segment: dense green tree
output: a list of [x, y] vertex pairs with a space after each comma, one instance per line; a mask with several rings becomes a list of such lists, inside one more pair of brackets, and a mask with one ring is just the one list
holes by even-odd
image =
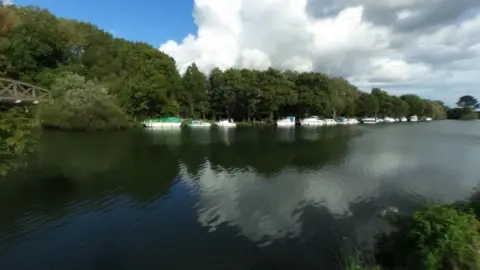
[[423, 116], [424, 114], [424, 104], [423, 99], [416, 95], [410, 94], [409, 95], [405, 95], [401, 96], [401, 99], [407, 103], [409, 107], [409, 114], [412, 115]]
[[178, 96], [183, 108], [183, 112], [190, 117], [196, 117], [200, 116], [204, 118], [209, 110], [209, 106], [207, 88], [207, 81], [206, 77], [198, 68], [194, 62], [193, 64], [188, 67], [182, 79], [183, 86], [183, 90]]
[[379, 103], [377, 98], [373, 95], [365, 93], [361, 93], [358, 99], [356, 107], [357, 109], [356, 115], [361, 116], [375, 116], [378, 114], [379, 108]]
[[226, 88], [226, 84], [224, 74], [219, 68], [214, 68], [210, 73], [208, 78], [208, 82], [209, 92], [208, 90], [210, 105], [211, 103], [211, 110], [213, 118], [216, 119], [218, 115], [222, 115], [225, 111], [223, 105], [223, 94]]
[[65, 73], [62, 77], [58, 77], [55, 84], [52, 86], [53, 92], [58, 93], [60, 89], [64, 91], [58, 97], [48, 102], [41, 103], [40, 114], [40, 119], [44, 125], [56, 128], [61, 128], [85, 130], [93, 130], [115, 128], [124, 128], [129, 126], [127, 115], [124, 112], [118, 105], [114, 97], [109, 94], [105, 88], [97, 85], [91, 81], [87, 81], [82, 77], [78, 75], [70, 73]]
[[396, 96], [392, 96], [392, 102], [391, 100], [393, 113], [392, 116], [395, 117], [399, 118], [408, 116], [409, 112], [409, 104], [400, 98]]
[[378, 88], [373, 88], [371, 92], [371, 96], [372, 95], [377, 99], [378, 103], [379, 112], [379, 116], [383, 117], [388, 116], [394, 116], [394, 110], [393, 97], [391, 96], [386, 92]]
[[288, 80], [284, 73], [278, 70], [270, 68], [268, 70], [260, 74], [260, 86], [262, 90], [261, 98], [261, 102], [264, 108], [268, 113], [268, 118], [271, 122], [274, 118], [274, 115], [278, 112], [281, 106], [286, 105], [292, 105], [296, 102], [297, 98], [296, 92], [294, 90], [294, 84], [292, 81]]
[[35, 118], [31, 115], [33, 111], [27, 108], [6, 108], [2, 107], [0, 111], [0, 176], [5, 174], [10, 170], [18, 168], [22, 163], [23, 156], [33, 151], [36, 142], [38, 138], [38, 123]]
[[470, 95], [466, 95], [461, 97], [460, 97], [457, 103], [457, 107], [458, 106], [462, 108], [473, 108], [478, 104], [478, 100], [472, 96]]
[[475, 120], [480, 118], [480, 113], [476, 112], [475, 110], [479, 105], [477, 101], [474, 97], [468, 95], [460, 97], [457, 103], [458, 108], [448, 108], [442, 103], [436, 100], [437, 106], [444, 108], [443, 109], [442, 114], [445, 110], [448, 119], [465, 120]]
[[297, 110], [300, 116], [316, 115], [323, 114], [323, 93], [327, 91], [328, 83], [328, 76], [318, 73], [311, 72], [305, 73], [307, 72], [298, 74], [295, 82], [298, 95], [298, 100], [299, 104]]
[[[344, 113], [348, 107], [348, 114], [352, 113], [354, 101], [356, 96], [356, 90], [349, 82], [344, 79], [339, 77], [328, 79], [328, 85], [326, 97], [327, 97], [327, 106], [330, 108], [331, 116], [336, 119], [339, 113]], [[353, 104], [349, 106], [348, 104]]]

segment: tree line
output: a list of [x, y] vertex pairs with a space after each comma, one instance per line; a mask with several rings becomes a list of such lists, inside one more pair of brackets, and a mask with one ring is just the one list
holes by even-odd
[[204, 118], [208, 119], [233, 118], [237, 121], [272, 120], [291, 115], [299, 117], [314, 115], [330, 118], [358, 116], [397, 117], [415, 115], [443, 119], [447, 117], [446, 108], [443, 102], [425, 99], [413, 94], [400, 96], [389, 95], [385, 90], [375, 88], [369, 93], [363, 92], [343, 78], [330, 76], [317, 72], [283, 71], [271, 68], [266, 70], [234, 69], [222, 70], [215, 68], [208, 74], [203, 74], [193, 62], [183, 74], [179, 74], [174, 59], [147, 44], [117, 38], [91, 24], [57, 17], [46, 10], [34, 7], [0, 6], [0, 76], [32, 83], [52, 90], [53, 101], [41, 106], [40, 117], [44, 125], [65, 128], [95, 128], [122, 127], [145, 118], [163, 116], [178, 116], [186, 118]]

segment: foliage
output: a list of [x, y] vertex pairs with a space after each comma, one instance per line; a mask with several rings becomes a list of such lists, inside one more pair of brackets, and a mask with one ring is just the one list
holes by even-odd
[[115, 99], [108, 93], [106, 89], [91, 82], [78, 75], [71, 73], [67, 73], [62, 77], [58, 77], [52, 88], [52, 93], [57, 97], [51, 101], [46, 103], [42, 103], [40, 111], [40, 117], [43, 125], [50, 127], [59, 128], [85, 130], [91, 129], [95, 130], [117, 128], [117, 129], [124, 128], [129, 126], [127, 115], [123, 111], [116, 103]]
[[0, 175], [4, 175], [9, 171], [18, 167], [22, 164], [21, 161], [23, 156], [33, 151], [38, 137], [38, 125], [36, 120], [32, 118], [31, 111], [20, 108], [2, 108], [0, 115]]
[[464, 211], [452, 206], [431, 206], [417, 212], [411, 217], [403, 217], [392, 220], [392, 224], [396, 227], [396, 231], [390, 234], [383, 234], [378, 237], [378, 248], [377, 261], [388, 269], [426, 269], [430, 270], [451, 269], [479, 269], [480, 265], [480, 261], [479, 246], [480, 242], [479, 223], [473, 213]]
[[348, 238], [343, 240], [347, 240], [343, 243], [346, 244], [342, 250], [343, 254], [340, 263], [340, 268], [346, 270], [380, 270], [380, 267], [371, 262], [373, 260], [366, 257]]
[[460, 97], [458, 103], [457, 101], [458, 108], [454, 108], [450, 109], [447, 110], [447, 114], [449, 119], [464, 120], [475, 120], [479, 118], [479, 113], [475, 112], [475, 108], [479, 105], [476, 98], [468, 95]]
[[380, 270], [382, 269], [378, 266], [370, 266], [364, 262], [363, 258], [359, 252], [357, 252], [352, 255], [346, 256], [343, 261], [341, 267], [344, 270]]
[[475, 120], [479, 118], [479, 117], [478, 113], [477, 113], [473, 111], [468, 111], [470, 112], [465, 113], [460, 116], [459, 120]]
[[186, 115], [189, 117], [197, 117], [201, 115], [203, 119], [208, 111], [209, 103], [208, 105], [207, 87], [207, 83], [206, 76], [201, 72], [199, 70], [195, 64], [191, 64], [187, 69], [182, 81], [183, 85], [183, 90], [178, 96], [182, 104], [186, 105], [185, 106], [182, 111], [184, 115]]
[[460, 97], [457, 103], [457, 106], [463, 108], [473, 108], [478, 104], [478, 100], [472, 96], [470, 95], [467, 95]]

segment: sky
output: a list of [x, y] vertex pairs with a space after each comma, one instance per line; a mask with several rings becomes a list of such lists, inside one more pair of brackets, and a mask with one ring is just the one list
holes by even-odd
[[423, 97], [442, 100], [453, 105], [459, 97], [466, 94], [480, 97], [480, 0], [253, 0], [35, 0], [12, 0], [17, 4], [23, 5], [32, 4], [48, 9], [57, 15], [91, 22], [119, 37], [131, 40], [147, 42], [175, 58], [179, 69], [182, 73], [193, 61], [207, 74], [214, 67], [225, 69], [230, 67], [264, 69], [270, 67], [303, 71], [319, 71], [335, 76], [343, 76], [363, 90], [379, 87], [393, 94], [415, 93]]

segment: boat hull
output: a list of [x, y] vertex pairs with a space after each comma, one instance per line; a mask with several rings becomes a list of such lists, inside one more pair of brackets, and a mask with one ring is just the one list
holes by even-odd
[[209, 123], [205, 123], [201, 124], [190, 124], [189, 127], [211, 127], [211, 124]]
[[277, 122], [277, 126], [282, 127], [294, 127], [295, 125], [294, 121], [293, 123], [287, 123]]
[[143, 124], [148, 128], [176, 128], [181, 126], [181, 123], [169, 123], [161, 122], [163, 123], [152, 122], [148, 122]]
[[323, 126], [324, 124], [324, 122], [322, 121], [302, 121], [299, 123], [303, 126]]
[[236, 124], [234, 123], [216, 123], [217, 126], [222, 127], [236, 127]]

